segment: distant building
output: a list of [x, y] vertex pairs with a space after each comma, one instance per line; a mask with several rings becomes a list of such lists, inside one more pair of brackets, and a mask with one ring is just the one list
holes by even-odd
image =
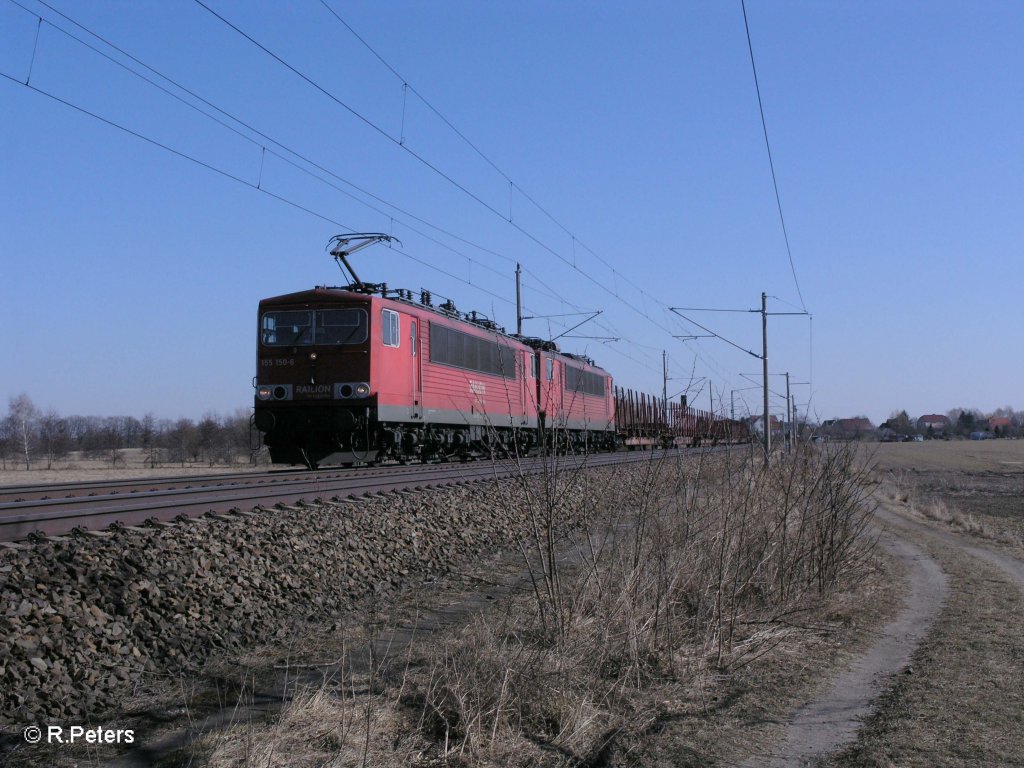
[[[754, 433], [763, 437], [764, 433], [763, 420], [763, 416], [753, 416], [750, 420], [751, 429]], [[782, 422], [775, 416], [771, 414], [770, 419], [772, 434], [781, 433]]]
[[1013, 427], [1012, 420], [1008, 417], [997, 417], [993, 416], [988, 419], [988, 428], [996, 437], [1003, 437], [1009, 434]]
[[951, 431], [951, 421], [946, 415], [936, 415], [925, 415], [920, 417], [917, 422], [917, 427], [920, 432], [927, 433], [930, 428], [933, 434], [940, 434], [946, 432]]

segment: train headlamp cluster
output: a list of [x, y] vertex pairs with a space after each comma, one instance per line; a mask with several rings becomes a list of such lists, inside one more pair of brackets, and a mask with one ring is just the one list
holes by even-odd
[[350, 383], [343, 383], [335, 384], [334, 391], [334, 398], [341, 399], [366, 398], [370, 393], [370, 388], [367, 382], [352, 382]]
[[[293, 399], [293, 386], [289, 384], [272, 385], [257, 385], [256, 390], [256, 398], [261, 401], [289, 401]], [[359, 399], [368, 397], [370, 393], [370, 385], [365, 382], [353, 382], [349, 383], [338, 383], [333, 385], [333, 399]]]
[[292, 400], [292, 385], [259, 385], [256, 389], [256, 398], [263, 401], [272, 400]]

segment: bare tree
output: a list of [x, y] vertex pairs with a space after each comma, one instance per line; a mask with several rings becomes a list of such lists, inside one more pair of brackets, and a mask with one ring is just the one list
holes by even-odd
[[233, 416], [225, 417], [222, 424], [222, 428], [225, 433], [224, 438], [227, 448], [233, 460], [237, 457], [251, 456], [252, 452], [250, 430], [250, 416], [248, 408], [238, 408]]
[[47, 461], [47, 469], [52, 469], [53, 461], [67, 455], [69, 451], [69, 443], [67, 425], [65, 420], [54, 409], [50, 408], [38, 419], [38, 432]]
[[14, 437], [19, 453], [22, 454], [26, 470], [30, 469], [32, 455], [36, 446], [36, 428], [39, 415], [39, 411], [27, 394], [23, 393], [15, 397], [10, 398], [7, 418], [10, 430]]
[[12, 454], [14, 450], [14, 438], [11, 431], [9, 419], [0, 419], [0, 465], [4, 471], [7, 469], [7, 460]]
[[183, 418], [175, 422], [165, 435], [172, 461], [180, 462], [183, 468], [186, 461], [197, 461], [200, 453], [199, 440], [199, 433], [194, 423], [189, 418]]
[[161, 430], [152, 412], [147, 412], [144, 416], [141, 422], [141, 444], [146, 456], [146, 463], [152, 468], [156, 467], [160, 459], [160, 450], [158, 442], [160, 436]]

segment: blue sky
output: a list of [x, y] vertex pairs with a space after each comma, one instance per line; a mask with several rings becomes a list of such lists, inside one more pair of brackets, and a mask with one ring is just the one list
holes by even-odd
[[[764, 290], [772, 312], [807, 307], [814, 317], [779, 316], [770, 320], [770, 369], [791, 372], [798, 404], [821, 418], [865, 414], [878, 422], [900, 407], [915, 415], [958, 407], [1023, 406], [1024, 244], [1024, 5], [1013, 2], [747, 2], [750, 31], [799, 294], [787, 258], [760, 121], [740, 2], [608, 3], [326, 3], [401, 76], [396, 76], [317, 0], [284, 3], [203, 1], [333, 96], [312, 87], [195, 2], [49, 2], [0, 0], [0, 262], [0, 300], [7, 318], [0, 371], [0, 402], [22, 391], [62, 413], [188, 416], [249, 406], [255, 369], [256, 303], [263, 297], [343, 281], [323, 246], [343, 229], [393, 232], [402, 248], [375, 247], [356, 256], [360, 276], [397, 287], [428, 288], [514, 328], [514, 261], [522, 262], [528, 316], [603, 310], [580, 334], [619, 338], [563, 340], [563, 348], [590, 354], [625, 386], [660, 392], [662, 349], [669, 355], [670, 394], [688, 388], [699, 407], [731, 400], [757, 411], [759, 394], [742, 375], [760, 371], [760, 361], [714, 338], [683, 342], [673, 336], [700, 333], [667, 307], [757, 308]], [[219, 125], [58, 31], [56, 24], [114, 58], [160, 80], [60, 16], [58, 10], [269, 138], [263, 138], [218, 113]], [[757, 314], [691, 315], [745, 349], [761, 349]], [[23, 85], [31, 71], [30, 85], [218, 169], [220, 174], [57, 102]], [[282, 160], [273, 139], [318, 164], [329, 185]], [[526, 321], [529, 333], [555, 336], [574, 318]], [[456, 135], [417, 93], [472, 143]]]

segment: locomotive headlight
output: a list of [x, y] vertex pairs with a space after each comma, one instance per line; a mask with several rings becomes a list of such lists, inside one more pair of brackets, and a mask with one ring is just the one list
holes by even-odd
[[315, 362], [317, 359], [317, 353], [315, 352], [310, 352], [309, 356], [309, 360]]
[[359, 383], [355, 389], [355, 393], [357, 397], [366, 397], [369, 393], [369, 388], [368, 384], [364, 383]]
[[272, 395], [272, 388], [265, 386], [261, 386], [257, 388], [256, 393], [257, 398], [261, 400], [267, 400], [271, 399]]

